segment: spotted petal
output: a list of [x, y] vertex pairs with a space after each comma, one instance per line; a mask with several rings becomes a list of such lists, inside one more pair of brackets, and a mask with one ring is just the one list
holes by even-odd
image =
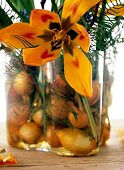
[[[117, 0], [107, 0], [107, 3], [112, 3]], [[100, 6], [103, 2], [103, 0], [100, 0]]]
[[92, 7], [97, 4], [100, 0], [72, 0], [74, 1], [70, 0], [65, 0], [62, 14], [62, 29], [67, 30], [68, 30], [69, 27], [73, 25], [72, 24], [77, 22], [80, 18], [82, 16]]
[[50, 45], [50, 43], [45, 43], [45, 44], [35, 48], [25, 49], [23, 51], [23, 59], [25, 64], [33, 66], [40, 66], [46, 63], [47, 62], [57, 59], [59, 56], [59, 54], [61, 50], [61, 43], [58, 49], [58, 46], [55, 50], [52, 44], [52, 41]]
[[117, 5], [108, 9], [105, 10], [105, 13], [108, 15], [120, 16], [124, 15], [124, 4], [120, 4], [122, 5]]
[[3, 44], [4, 43], [12, 48], [27, 48], [32, 47], [30, 48], [37, 46], [41, 44], [41, 39], [40, 39], [36, 37], [37, 33], [35, 29], [31, 28], [29, 24], [25, 23], [23, 23], [19, 22], [21, 23], [16, 23], [9, 26], [5, 28], [0, 30], [0, 38], [1, 36], [0, 42], [1, 40]]
[[90, 37], [88, 33], [85, 28], [81, 25], [77, 24], [75, 24], [68, 30], [67, 34], [72, 38], [70, 39], [74, 41], [72, 42], [74, 42], [79, 46], [86, 52], [88, 52], [90, 44]]
[[44, 42], [52, 41], [53, 37], [54, 36], [56, 31], [61, 29], [60, 26], [60, 19], [58, 15], [56, 13], [44, 10], [33, 10], [31, 13], [30, 20], [30, 24], [24, 23], [17, 23], [13, 24], [10, 26], [1, 30], [0, 31], [0, 37], [1, 37], [0, 41], [1, 41], [9, 46], [13, 48], [32, 48], [38, 46]]
[[60, 25], [60, 20], [59, 15], [53, 12], [51, 12], [46, 10], [34, 9], [36, 10], [32, 10], [30, 18], [30, 23], [31, 27], [35, 28], [39, 34], [39, 36], [42, 35], [46, 34], [45, 33], [45, 31], [54, 31], [59, 30], [59, 31], [61, 30]]
[[73, 88], [79, 93], [82, 95], [89, 97], [93, 96], [92, 95], [92, 87], [91, 83], [92, 79], [92, 67], [90, 62], [85, 55], [75, 44], [71, 42], [69, 46], [66, 42], [64, 45], [64, 69], [65, 77], [68, 82], [72, 88]]

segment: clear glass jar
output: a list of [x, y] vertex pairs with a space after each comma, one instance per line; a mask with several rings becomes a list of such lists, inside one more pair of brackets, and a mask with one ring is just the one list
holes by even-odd
[[100, 143], [101, 145], [105, 145], [110, 138], [111, 126], [111, 124], [109, 116], [109, 108], [112, 104], [112, 93], [111, 89], [113, 84], [114, 78], [114, 66], [113, 68], [115, 60], [114, 58], [110, 59], [109, 57], [108, 60], [105, 52], [104, 60], [103, 79], [103, 87], [102, 102], [102, 106], [101, 123], [101, 128]]
[[[50, 151], [54, 152], [60, 155], [69, 156], [85, 156], [92, 155], [96, 154], [99, 150], [100, 134], [100, 124], [101, 102], [101, 90], [102, 86], [97, 75], [93, 81], [93, 95], [89, 100], [85, 97], [78, 94], [75, 90], [71, 88], [65, 79], [63, 72], [63, 61], [61, 56], [58, 60], [48, 63], [41, 67], [28, 67], [21, 63], [19, 71], [17, 67], [14, 73], [9, 75], [7, 79], [7, 120], [8, 142], [12, 146], [29, 150], [33, 149], [37, 150]], [[16, 62], [12, 58], [10, 66], [16, 66], [12, 63]]]

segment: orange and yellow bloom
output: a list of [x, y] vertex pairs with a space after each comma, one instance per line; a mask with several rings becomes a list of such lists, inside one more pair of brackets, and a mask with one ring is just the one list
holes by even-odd
[[[105, 11], [106, 16], [107, 15], [120, 16], [124, 15], [124, 0], [118, 1], [118, 2], [115, 0], [106, 0], [106, 5], [107, 3]], [[101, 6], [103, 2], [103, 0], [101, 0], [100, 3]]]
[[92, 7], [97, 4], [101, 0], [65, 0], [63, 9], [62, 13], [62, 17], [61, 21], [58, 14], [45, 10], [40, 10], [36, 9], [31, 12], [30, 23], [21, 23], [23, 22], [12, 24], [12, 25], [1, 30], [0, 31], [1, 42], [12, 48], [17, 48], [23, 50], [23, 59], [25, 64], [35, 66], [39, 66], [44, 64], [49, 61], [57, 59], [61, 51], [63, 52], [64, 60], [64, 74], [67, 81], [70, 85], [73, 88], [82, 95], [89, 97], [92, 95], [92, 84], [91, 86], [92, 78], [92, 67], [90, 62], [85, 55], [84, 52], [88, 52], [90, 44], [90, 39], [89, 35], [86, 30], [83, 26], [76, 23], [84, 13], [88, 11]]
[[105, 10], [106, 15], [109, 15], [120, 16], [124, 15], [124, 2], [123, 4], [119, 4], [112, 7], [110, 7], [110, 8]]

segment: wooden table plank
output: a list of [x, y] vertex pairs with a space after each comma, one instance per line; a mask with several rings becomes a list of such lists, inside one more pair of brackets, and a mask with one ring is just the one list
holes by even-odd
[[124, 144], [120, 142], [119, 138], [112, 131], [111, 139], [108, 144], [108, 145], [105, 146], [100, 148], [100, 152], [97, 155], [88, 157], [66, 157], [60, 156], [50, 152], [33, 151], [29, 151], [13, 148], [7, 145], [5, 134], [2, 129], [2, 133], [0, 130], [0, 132], [4, 137], [3, 136], [4, 142], [0, 141], [0, 145], [5, 146], [7, 150], [9, 150], [13, 153], [17, 160], [17, 164], [15, 165], [7, 165], [3, 167], [2, 166], [2, 170], [30, 170], [57, 170], [55, 169], [62, 170], [70, 170], [68, 169], [75, 170], [81, 170], [79, 169], [88, 170], [124, 170]]

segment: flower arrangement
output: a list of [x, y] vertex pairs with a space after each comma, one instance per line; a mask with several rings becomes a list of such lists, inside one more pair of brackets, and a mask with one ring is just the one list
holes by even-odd
[[[113, 36], [113, 32], [116, 27], [120, 26], [123, 19], [122, 15], [124, 12], [123, 3], [115, 0], [86, 0], [74, 0], [73, 2], [69, 0], [61, 0], [59, 1], [51, 0], [52, 7], [51, 11], [45, 10], [44, 7], [46, 1], [41, 1], [42, 9], [34, 9], [34, 1], [30, 0], [30, 6], [23, 0], [19, 2], [11, 0], [6, 0], [10, 7], [17, 15], [20, 21], [12, 24], [13, 21], [2, 8], [3, 16], [7, 17], [8, 23], [2, 22], [4, 28], [0, 30], [0, 40], [2, 48], [8, 50], [8, 46], [11, 50], [11, 64], [7, 66], [8, 71], [12, 71], [11, 68], [15, 68], [13, 81], [9, 87], [8, 94], [8, 115], [9, 143], [14, 146], [27, 149], [39, 149], [44, 150], [44, 148], [63, 155], [70, 156], [82, 156], [94, 154], [98, 152], [100, 140], [100, 127], [99, 129], [100, 121], [100, 94], [101, 90], [97, 78], [99, 57], [102, 57], [101, 53], [105, 54], [106, 50], [114, 46], [120, 35]], [[57, 67], [57, 68], [52, 77], [52, 70]], [[49, 72], [48, 65], [52, 68]], [[51, 76], [49, 80], [48, 76], [48, 72]]]
[[[84, 1], [79, 1], [73, 2], [65, 1], [62, 12], [62, 18], [60, 23], [60, 18], [58, 14], [49, 11], [43, 10], [32, 10], [30, 18], [30, 24], [22, 23], [16, 23], [0, 31], [1, 42], [6, 44], [12, 48], [16, 48], [23, 49], [23, 59], [25, 64], [35, 66], [40, 66], [49, 61], [54, 60], [58, 57], [63, 48], [64, 64], [64, 71], [65, 77], [69, 84], [79, 93], [85, 96], [91, 96], [92, 92], [91, 87], [91, 65], [84, 53], [76, 46], [80, 46], [85, 52], [88, 52], [89, 45], [90, 43], [90, 39], [88, 34], [84, 27], [76, 23], [85, 12], [100, 1], [98, 0], [94, 1], [91, 1], [89, 4]], [[73, 71], [70, 75], [70, 68]], [[73, 74], [73, 79], [71, 75], [71, 74]], [[69, 8], [71, 10], [66, 10]]]

